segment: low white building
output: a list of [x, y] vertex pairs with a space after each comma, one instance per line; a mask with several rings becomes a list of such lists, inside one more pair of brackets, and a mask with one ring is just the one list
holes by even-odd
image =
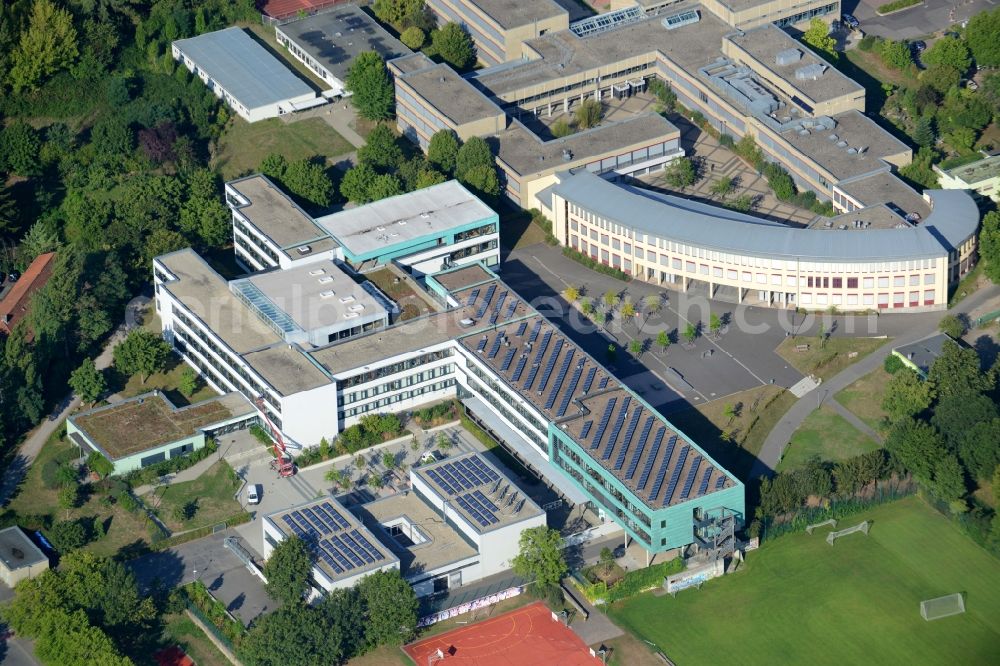
[[946, 170], [942, 170], [937, 164], [933, 168], [938, 177], [938, 182], [943, 189], [966, 189], [975, 191], [978, 195], [989, 198], [996, 202], [1000, 202], [1000, 155], [992, 155], [976, 161]]
[[231, 27], [190, 38], [174, 41], [171, 48], [172, 56], [205, 83], [211, 91], [249, 123], [309, 108], [325, 103], [312, 88], [239, 27]]

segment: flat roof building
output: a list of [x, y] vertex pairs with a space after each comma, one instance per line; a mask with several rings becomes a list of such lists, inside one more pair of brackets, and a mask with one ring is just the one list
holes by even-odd
[[996, 202], [1000, 202], [1000, 155], [992, 155], [979, 160], [946, 170], [934, 165], [940, 186], [946, 189], [967, 189], [975, 191], [977, 195], [987, 197]]
[[386, 61], [411, 54], [411, 50], [390, 34], [355, 4], [337, 6], [329, 11], [275, 26], [276, 39], [294, 57], [302, 62], [329, 87], [323, 94], [329, 96], [349, 95], [346, 86], [347, 74], [355, 57], [364, 51], [374, 51]]
[[49, 569], [49, 559], [28, 537], [18, 526], [12, 526], [0, 530], [0, 580], [10, 588], [14, 588], [22, 580], [34, 578]]
[[315, 91], [243, 30], [236, 26], [172, 42], [172, 55], [207, 85], [209, 89], [249, 123], [313, 107], [326, 101], [317, 97]]
[[161, 392], [155, 391], [74, 415], [67, 419], [67, 436], [83, 450], [95, 451], [105, 457], [114, 467], [113, 474], [124, 474], [165, 460], [184, 456], [205, 446], [207, 440], [226, 432], [246, 428], [258, 422], [257, 410], [240, 393], [231, 393], [183, 407], [177, 407]]

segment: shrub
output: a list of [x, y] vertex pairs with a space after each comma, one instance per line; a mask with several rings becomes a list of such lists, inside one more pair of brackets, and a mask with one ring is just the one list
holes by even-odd
[[858, 46], [859, 50], [866, 52], [870, 52], [876, 48], [879, 38], [874, 35], [866, 35], [859, 41]]
[[418, 50], [424, 45], [426, 38], [426, 34], [418, 27], [412, 26], [405, 29], [400, 36], [400, 41], [412, 50]]
[[627, 281], [632, 280], [630, 276], [622, 271], [600, 263], [585, 255], [569, 247], [564, 247], [562, 251], [564, 255], [574, 260], [595, 271], [623, 281]]
[[48, 532], [49, 539], [58, 552], [64, 554], [82, 547], [88, 542], [88, 536], [87, 531], [81, 521], [74, 520], [56, 522]]
[[883, 366], [885, 371], [890, 374], [894, 374], [906, 367], [902, 360], [896, 354], [890, 354], [885, 358]]
[[129, 513], [135, 513], [139, 508], [139, 502], [133, 497], [129, 491], [122, 491], [117, 497], [118, 504]]
[[735, 140], [733, 136], [727, 133], [723, 133], [719, 138], [719, 144], [727, 149], [732, 150], [735, 148]]
[[114, 470], [113, 464], [106, 458], [98, 452], [94, 451], [89, 454], [86, 464], [88, 468], [102, 478], [111, 474]]
[[59, 479], [59, 470], [62, 465], [58, 460], [49, 460], [41, 467], [41, 479], [44, 486], [48, 489], [56, 489], [61, 485]]

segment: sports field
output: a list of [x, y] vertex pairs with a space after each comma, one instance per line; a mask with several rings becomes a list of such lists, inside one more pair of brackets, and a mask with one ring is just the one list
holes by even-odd
[[[1000, 563], [919, 499], [913, 496], [863, 513], [840, 523], [841, 529], [867, 519], [873, 521], [869, 536], [854, 534], [840, 538], [832, 548], [825, 542], [826, 527], [810, 535], [799, 533], [778, 538], [750, 554], [743, 571], [705, 584], [702, 589], [680, 592], [676, 598], [646, 594], [611, 608], [611, 617], [646, 640], [652, 641], [679, 666], [720, 663], [773, 664], [885, 664], [969, 666], [1000, 663]], [[925, 623], [919, 612], [919, 601], [955, 592], [965, 593], [967, 613]]]
[[406, 654], [419, 666], [432, 662], [448, 666], [601, 666], [601, 660], [591, 656], [588, 647], [577, 634], [557, 620], [552, 620], [552, 612], [540, 601], [493, 618], [421, 640], [404, 647]]

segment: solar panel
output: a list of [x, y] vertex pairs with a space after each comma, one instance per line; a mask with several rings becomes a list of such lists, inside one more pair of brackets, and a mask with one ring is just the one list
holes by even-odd
[[512, 317], [519, 303], [519, 299], [515, 297], [508, 306], [506, 311], [504, 314], [504, 320], [508, 319]]
[[361, 546], [361, 545], [357, 540], [353, 538], [353, 533], [349, 534], [344, 534], [343, 539], [349, 544], [353, 551], [367, 563], [370, 564], [375, 561], [369, 552]]
[[724, 474], [720, 476], [716, 482], [715, 486], [715, 490], [721, 490], [724, 485], [727, 477]]
[[497, 322], [499, 317], [499, 313], [498, 312], [494, 312], [490, 317], [489, 321], [489, 325], [491, 326], [496, 325]]
[[477, 490], [474, 493], [474, 495], [484, 507], [494, 512], [498, 512], [499, 508], [494, 505], [481, 491]]
[[315, 510], [320, 519], [333, 531], [339, 530], [339, 526], [337, 523], [324, 508], [322, 505], [318, 505]]
[[607, 404], [591, 443], [590, 449], [596, 449], [599, 445], [605, 431], [610, 420], [611, 415], [617, 402], [617, 397], [612, 397]]
[[585, 422], [582, 428], [580, 437], [584, 441], [587, 437], [593, 425], [593, 421], [591, 420]]
[[[642, 409], [636, 409], [627, 429], [617, 456], [613, 469], [616, 471], [620, 470], [623, 464], [637, 426], [642, 413]], [[644, 440], [652, 426], [653, 417], [648, 417], [640, 440]]]
[[507, 351], [500, 368], [501, 372], [506, 372], [509, 368], [514, 357], [517, 351], [517, 348], [512, 348]]
[[485, 335], [479, 341], [476, 350], [479, 354], [483, 352], [486, 346], [488, 339]]
[[532, 343], [536, 340], [539, 333], [542, 325], [542, 320], [537, 320], [532, 330], [528, 342]]
[[597, 370], [595, 367], [591, 367], [589, 370], [582, 389], [583, 393], [588, 393], [590, 390], [594, 380], [596, 376]]
[[539, 365], [537, 363], [533, 364], [525, 380], [524, 387], [523, 385], [524, 390], [529, 390], [539, 370]]
[[511, 378], [511, 382], [517, 382], [519, 379], [528, 360], [527, 354], [524, 354], [519, 360], [515, 368], [515, 370]]
[[494, 284], [488, 288], [483, 300], [480, 304], [476, 314], [474, 318], [479, 319], [483, 317], [496, 290], [496, 285]]
[[469, 295], [466, 303], [466, 307], [473, 305], [478, 297], [481, 289], [477, 288], [472, 290]]
[[321, 506], [327, 510], [337, 522], [341, 527], [342, 529], [346, 529], [349, 525], [349, 523], [331, 503], [327, 502], [322, 505]]
[[473, 476], [477, 479], [480, 484], [489, 484], [493, 478], [499, 478], [483, 465], [475, 465], [472, 458], [467, 458], [463, 461], [466, 467]]
[[503, 335], [497, 335], [492, 345], [488, 354], [489, 359], [495, 358], [498, 352], [501, 345], [503, 339]]
[[493, 309], [495, 313], [499, 313], [502, 308], [505, 301], [509, 293], [507, 290], [504, 290], [497, 299], [496, 303]]
[[583, 369], [583, 363], [581, 362], [575, 369], [563, 398], [557, 411], [557, 417], [563, 416], [566, 412], [581, 377]]
[[710, 466], [705, 470], [697, 493], [699, 497], [705, 494], [707, 491], [710, 479], [714, 468]]
[[545, 410], [550, 410], [554, 404], [558, 393], [564, 381], [575, 352], [575, 348], [570, 348], [565, 356], [555, 380], [545, 405]]
[[609, 382], [609, 377], [604, 377], [600, 380], [598, 388], [602, 389], [606, 388]]
[[616, 443], [627, 415], [627, 411], [631, 401], [631, 396], [625, 396], [608, 439], [608, 443], [602, 455], [602, 460], [606, 460], [610, 458], [611, 453]]
[[[676, 464], [670, 477], [664, 496], [663, 504], [666, 505], [674, 491], [678, 482], [680, 474], [690, 450], [690, 446], [685, 445], [681, 450]], [[651, 500], [655, 498], [662, 483], [664, 474], [661, 473], [649, 497]], [[664, 458], [661, 469], [664, 473], [670, 460], [670, 456]]]
[[377, 561], [384, 559], [384, 557], [380, 551], [362, 534], [356, 530], [351, 532], [355, 538], [372, 556]]
[[453, 495], [456, 491], [447, 480], [444, 479], [442, 475], [435, 470], [429, 470], [428, 475], [446, 492]]
[[515, 335], [519, 337], [523, 335], [527, 327], [527, 322], [521, 322], [518, 326]]
[[[485, 521], [489, 524], [499, 523], [499, 519], [494, 514], [479, 498], [476, 494], [466, 495], [466, 499], [470, 505], [476, 509]], [[486, 499], [484, 495], [483, 499]]]
[[363, 560], [341, 539], [339, 535], [333, 535], [330, 540], [353, 565], [353, 567], [347, 567], [350, 568], [362, 567], [364, 564]]
[[496, 481], [500, 479], [500, 476], [492, 469], [481, 460], [477, 458], [468, 458], [469, 463], [474, 466], [486, 476], [489, 481]]
[[563, 338], [556, 341], [551, 354], [550, 354], [537, 389], [541, 393], [545, 389], [553, 369], [564, 344]]
[[655, 460], [659, 451], [661, 439], [658, 437], [654, 442], [642, 470], [637, 487], [637, 490], [643, 490], [647, 483]]
[[697, 456], [691, 466], [680, 494], [681, 499], [687, 499], [689, 496], [699, 468], [703, 459], [701, 456]]

